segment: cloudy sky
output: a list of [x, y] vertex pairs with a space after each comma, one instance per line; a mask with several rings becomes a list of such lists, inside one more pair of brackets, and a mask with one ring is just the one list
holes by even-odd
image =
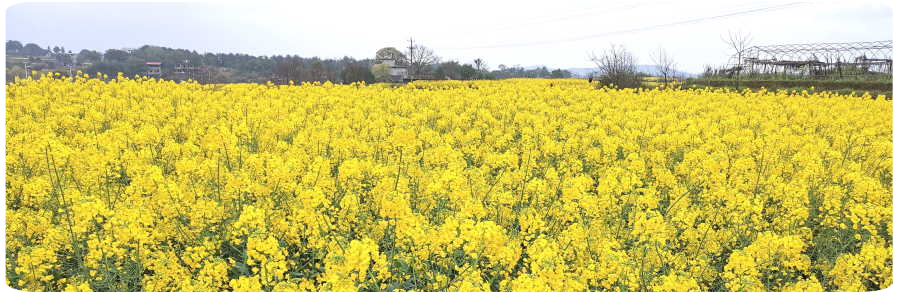
[[723, 64], [730, 52], [720, 37], [729, 31], [750, 33], [755, 45], [890, 40], [893, 34], [892, 9], [881, 2], [847, 1], [815, 1], [803, 2], [781, 1], [560, 1], [502, 1], [467, 0], [439, 1], [424, 5], [421, 1], [319, 1], [292, 4], [276, 2], [175, 3], [21, 3], [6, 8], [6, 38], [45, 45], [60, 45], [70, 50], [133, 47], [149, 44], [207, 52], [230, 52], [260, 55], [290, 54], [303, 56], [372, 58], [377, 48], [407, 46], [409, 37], [432, 49], [445, 60], [469, 61], [482, 57], [493, 69], [501, 64], [526, 66], [539, 65], [562, 68], [591, 67], [587, 54], [598, 52], [612, 44], [620, 44], [631, 50], [642, 64], [651, 64], [650, 54], [661, 46], [672, 55], [683, 70], [697, 72], [706, 64]]

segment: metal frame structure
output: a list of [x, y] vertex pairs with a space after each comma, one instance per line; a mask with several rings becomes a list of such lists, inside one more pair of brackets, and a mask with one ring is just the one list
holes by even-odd
[[743, 76], [776, 75], [786, 75], [814, 79], [830, 79], [881, 74], [892, 75], [892, 40], [883, 41], [836, 43], [788, 44], [784, 45], [756, 46], [748, 48], [742, 52], [740, 61], [740, 54], [732, 56], [725, 73]]

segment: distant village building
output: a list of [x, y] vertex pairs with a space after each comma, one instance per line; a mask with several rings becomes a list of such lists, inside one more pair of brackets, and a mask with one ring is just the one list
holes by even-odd
[[408, 79], [408, 63], [406, 57], [400, 51], [393, 47], [388, 47], [380, 49], [376, 53], [375, 63], [378, 65], [381, 64], [385, 64], [389, 66], [391, 70], [391, 77], [394, 82], [401, 82]]
[[14, 62], [21, 63], [28, 68], [32, 70], [47, 70], [56, 68], [64, 65], [55, 57], [39, 56], [41, 57], [23, 57], [11, 59], [7, 58], [7, 62]]
[[146, 76], [156, 77], [160, 77], [162, 75], [161, 62], [146, 62], [145, 64], [147, 68]]
[[136, 48], [132, 48], [126, 47], [127, 48], [123, 48], [120, 50], [127, 52], [128, 54], [132, 54], [137, 50]]

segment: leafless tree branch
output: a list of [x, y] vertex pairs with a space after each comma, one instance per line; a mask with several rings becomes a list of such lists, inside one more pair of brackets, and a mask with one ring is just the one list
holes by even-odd
[[659, 47], [657, 54], [653, 54], [651, 57], [653, 62], [656, 66], [659, 73], [662, 77], [665, 84], [669, 83], [671, 78], [673, 78], [676, 73], [677, 64], [673, 59], [671, 55], [666, 52], [663, 48]]
[[622, 88], [630, 88], [642, 86], [638, 75], [637, 62], [634, 56], [630, 53], [622, 46], [612, 45], [604, 51], [601, 56], [597, 56], [593, 53], [590, 54], [590, 60], [597, 66], [599, 77], [599, 81], [604, 85], [608, 85], [612, 84]]

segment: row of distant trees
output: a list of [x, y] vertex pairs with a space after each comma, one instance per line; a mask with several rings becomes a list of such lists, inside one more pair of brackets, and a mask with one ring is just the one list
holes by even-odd
[[18, 56], [45, 56], [52, 52], [64, 51], [66, 49], [57, 46], [52, 49], [49, 46], [45, 49], [34, 43], [28, 43], [24, 45], [21, 42], [13, 40], [9, 40], [6, 44], [7, 55]]
[[[120, 72], [130, 76], [145, 74], [147, 61], [163, 63], [163, 78], [174, 79], [185, 77], [184, 71], [177, 71], [178, 67], [185, 67], [197, 72], [193, 77], [206, 77], [207, 81], [219, 83], [272, 81], [276, 83], [324, 81], [339, 83], [388, 81], [391, 73], [389, 67], [377, 66], [374, 59], [356, 59], [349, 57], [338, 59], [323, 59], [316, 57], [302, 57], [294, 55], [257, 56], [229, 53], [208, 53], [200, 54], [195, 51], [146, 45], [130, 52], [116, 49], [111, 49], [101, 52], [84, 49], [75, 54], [59, 46], [45, 48], [35, 43], [24, 44], [10, 39], [7, 43], [7, 55], [33, 58], [40, 57], [54, 57], [62, 64], [75, 63], [84, 72], [114, 75]], [[395, 52], [401, 56], [411, 78], [467, 80], [477, 79], [534, 78], [571, 78], [572, 72], [560, 69], [550, 70], [546, 67], [528, 68], [501, 65], [495, 70], [490, 70], [486, 62], [479, 58], [470, 63], [461, 63], [453, 60], [443, 61], [431, 49], [416, 43], [406, 52]], [[595, 78], [602, 84], [623, 87], [641, 87], [643, 74], [639, 72], [636, 58], [625, 47], [612, 45], [597, 55], [592, 53], [589, 57], [597, 69]], [[677, 79], [677, 64], [672, 56], [660, 47], [651, 59], [664, 84]], [[750, 46], [751, 38], [749, 34], [738, 32], [729, 34], [722, 39], [732, 50], [737, 60], [741, 60], [743, 52]], [[740, 67], [727, 70], [735, 73], [737, 86]], [[13, 65], [7, 64], [7, 72]]]
[[[83, 72], [91, 74], [99, 73], [114, 76], [120, 72], [128, 76], [145, 75], [148, 69], [145, 62], [162, 62], [162, 78], [177, 80], [189, 78], [203, 82], [223, 83], [240, 82], [261, 82], [270, 81], [281, 84], [291, 82], [320, 82], [349, 83], [363, 81], [370, 83], [377, 82], [374, 59], [357, 59], [349, 57], [334, 59], [324, 59], [316, 57], [302, 57], [294, 55], [255, 56], [245, 54], [225, 53], [199, 53], [192, 50], [178, 49], [147, 45], [128, 51], [110, 48], [104, 52], [86, 49], [74, 53], [59, 46], [45, 48], [35, 43], [24, 44], [11, 39], [5, 43], [8, 56], [26, 57], [30, 63], [37, 58], [57, 57], [58, 67], [39, 68], [31, 67], [31, 69], [62, 70], [59, 66], [70, 65]], [[479, 58], [470, 63], [462, 63], [452, 60], [442, 61], [432, 50], [417, 44], [409, 59], [409, 71], [416, 75], [436, 79], [470, 80], [475, 79], [498, 79], [520, 77], [561, 78], [571, 77], [571, 73], [565, 70], [550, 70], [546, 68], [525, 69], [519, 66], [507, 67], [501, 64], [497, 70], [490, 71], [486, 62]], [[8, 76], [24, 75], [23, 65], [7, 63]]]
[[52, 47], [48, 46], [45, 49], [34, 43], [29, 43], [24, 45], [20, 42], [16, 41], [7, 41], [6, 45], [7, 51], [7, 55], [11, 56], [26, 57], [28, 61], [37, 63], [49, 61], [63, 65], [72, 63], [72, 53], [63, 47], [56, 46]]
[[[569, 71], [560, 69], [550, 70], [546, 66], [527, 69], [517, 65], [511, 67], [500, 64], [497, 70], [490, 70], [488, 64], [482, 58], [478, 58], [469, 63], [461, 63], [457, 61], [441, 61], [440, 57], [435, 54], [433, 50], [420, 44], [410, 44], [407, 51], [402, 52], [392, 47], [384, 48], [384, 54], [392, 57], [397, 64], [406, 67], [409, 79], [442, 79], [461, 80], [518, 78], [524, 77], [533, 78], [570, 78], [573, 74]], [[377, 64], [372, 68], [376, 81], [389, 81], [393, 78], [389, 66], [385, 64]]]

